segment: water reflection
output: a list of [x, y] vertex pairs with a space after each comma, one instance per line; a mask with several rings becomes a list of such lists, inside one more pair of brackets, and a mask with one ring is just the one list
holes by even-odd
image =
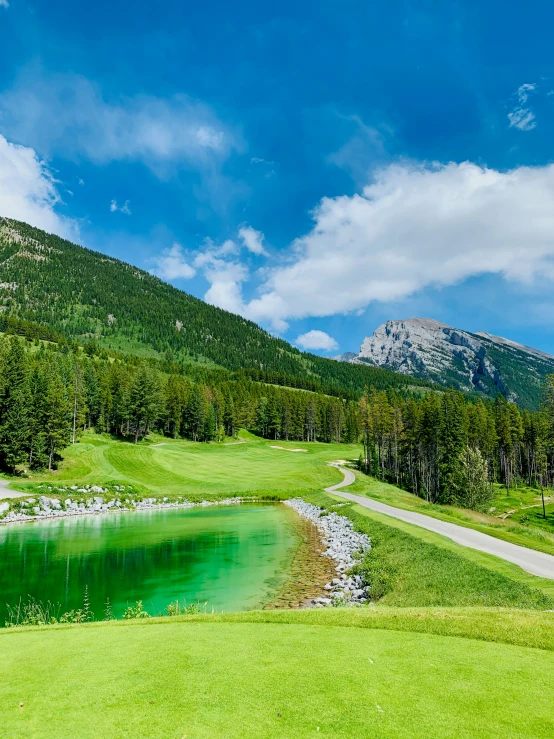
[[86, 585], [96, 618], [101, 618], [108, 597], [117, 617], [127, 605], [142, 599], [150, 612], [159, 613], [176, 598], [189, 602], [206, 601], [217, 610], [242, 610], [258, 607], [266, 601], [282, 582], [299, 540], [289, 511], [284, 506], [247, 504], [240, 506], [159, 510], [79, 517], [0, 527], [0, 622], [5, 619], [7, 603], [14, 604], [29, 594], [38, 600], [60, 602], [64, 611], [81, 607]]

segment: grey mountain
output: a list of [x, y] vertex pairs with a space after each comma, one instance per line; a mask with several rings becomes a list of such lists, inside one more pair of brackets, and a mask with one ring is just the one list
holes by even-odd
[[536, 408], [540, 404], [541, 388], [546, 376], [554, 372], [554, 357], [536, 349], [484, 332], [472, 333], [449, 326], [432, 319], [413, 318], [405, 320], [390, 320], [378, 327], [371, 336], [365, 338], [357, 355], [348, 352], [335, 358], [341, 361], [366, 364], [386, 368], [464, 390], [476, 390], [493, 397], [499, 393], [525, 407]]

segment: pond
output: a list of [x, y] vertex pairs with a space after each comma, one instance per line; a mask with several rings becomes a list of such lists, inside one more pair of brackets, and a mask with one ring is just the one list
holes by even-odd
[[273, 599], [282, 587], [301, 540], [294, 513], [285, 506], [276, 504], [244, 504], [238, 505], [152, 510], [66, 518], [22, 524], [10, 524], [0, 527], [0, 625], [4, 624], [7, 613], [6, 604], [14, 605], [30, 596], [38, 601], [60, 603], [62, 612], [82, 607], [86, 586], [95, 619], [103, 619], [106, 600], [110, 600], [114, 615], [119, 618], [127, 606], [141, 599], [150, 614], [162, 613], [169, 603], [178, 599], [186, 604], [207, 602], [209, 611], [235, 611], [259, 608]]

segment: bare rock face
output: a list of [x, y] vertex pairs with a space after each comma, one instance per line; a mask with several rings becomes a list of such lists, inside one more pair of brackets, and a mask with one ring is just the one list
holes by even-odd
[[359, 354], [352, 358], [349, 353], [336, 358], [340, 360], [386, 368], [464, 390], [478, 390], [493, 396], [500, 393], [510, 400], [519, 400], [530, 407], [534, 405], [540, 393], [540, 387], [546, 375], [554, 372], [554, 357], [542, 352], [506, 339], [482, 332], [475, 334], [449, 326], [432, 319], [414, 318], [403, 320], [390, 320], [378, 327], [373, 334], [364, 339]]

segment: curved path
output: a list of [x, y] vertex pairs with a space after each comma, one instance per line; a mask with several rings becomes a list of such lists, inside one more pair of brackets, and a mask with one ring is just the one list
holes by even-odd
[[379, 513], [384, 514], [428, 530], [446, 537], [460, 545], [487, 553], [515, 564], [531, 574], [541, 577], [554, 580], [554, 556], [510, 543], [475, 530], [430, 517], [420, 513], [401, 509], [382, 503], [366, 497], [338, 491], [354, 482], [356, 478], [353, 472], [340, 466], [336, 463], [330, 463], [343, 473], [344, 477], [343, 481], [333, 486], [326, 488], [325, 492], [337, 495]]

